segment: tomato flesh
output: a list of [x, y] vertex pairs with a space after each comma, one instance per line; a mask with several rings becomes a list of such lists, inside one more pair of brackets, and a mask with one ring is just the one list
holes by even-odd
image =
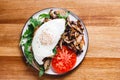
[[62, 50], [60, 47], [57, 47], [57, 53], [56, 54], [52, 60], [52, 67], [55, 72], [60, 73], [64, 73], [70, 71], [72, 69], [76, 62], [76, 55], [74, 51], [70, 49], [66, 46], [62, 46]]

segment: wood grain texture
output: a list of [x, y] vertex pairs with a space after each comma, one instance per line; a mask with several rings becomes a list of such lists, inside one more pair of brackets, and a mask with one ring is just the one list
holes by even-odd
[[[42, 0], [44, 1], [38, 0], [9, 0], [0, 0], [0, 80], [120, 80], [120, 9], [120, 0], [63, 0]], [[39, 79], [38, 75], [38, 71], [37, 71], [26, 64], [22, 53], [19, 47], [19, 41], [21, 32], [24, 25], [27, 20], [31, 15], [40, 10], [49, 7], [58, 7], [65, 8], [73, 12], [81, 18], [85, 24], [88, 31], [89, 37], [89, 48], [86, 56], [84, 60], [80, 66], [69, 74], [62, 76], [55, 76], [45, 75]]]

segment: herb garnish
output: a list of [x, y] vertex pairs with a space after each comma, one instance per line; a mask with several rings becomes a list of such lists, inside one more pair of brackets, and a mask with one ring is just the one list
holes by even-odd
[[40, 14], [38, 18], [39, 19], [46, 18], [50, 18], [50, 14], [47, 14], [43, 13], [45, 14]]
[[42, 22], [38, 19], [35, 19], [31, 18], [30, 21], [30, 25], [31, 23], [34, 28], [40, 25], [41, 23]]
[[45, 72], [44, 67], [40, 66], [39, 73], [39, 77], [41, 77], [44, 73]]
[[62, 18], [66, 19], [70, 13], [68, 10], [64, 16], [63, 16], [60, 14], [56, 15], [59, 17], [57, 18]]
[[57, 52], [56, 47], [52, 50], [55, 55]]

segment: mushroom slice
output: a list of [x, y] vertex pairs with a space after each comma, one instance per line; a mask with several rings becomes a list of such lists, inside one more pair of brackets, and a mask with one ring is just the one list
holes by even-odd
[[75, 40], [73, 44], [76, 46], [78, 45], [78, 44]]
[[70, 40], [69, 39], [68, 36], [64, 36], [63, 40], [66, 42]]
[[75, 32], [75, 37], [78, 37], [80, 34], [77, 32]]
[[78, 22], [72, 21], [69, 23], [76, 25], [78, 24], [76, 23]]
[[82, 26], [80, 21], [78, 20], [77, 19], [77, 24], [79, 28], [83, 31], [84, 29]]
[[50, 65], [51, 59], [50, 57], [47, 57], [43, 59], [44, 63], [43, 65], [45, 70], [48, 70]]
[[70, 22], [70, 18], [68, 17], [67, 16], [66, 22]]
[[55, 14], [60, 14], [61, 16], [65, 16], [66, 15], [66, 11], [62, 10], [57, 10], [59, 11], [55, 11]]
[[81, 50], [77, 50], [76, 54], [78, 55], [82, 53], [83, 52], [82, 48]]
[[80, 50], [80, 48], [78, 44], [76, 47], [77, 50]]
[[51, 11], [49, 13], [51, 18], [53, 19], [57, 18], [57, 16], [54, 12], [53, 10], [49, 10]]
[[59, 45], [62, 50], [62, 48], [63, 38], [62, 40], [61, 38]]
[[72, 26], [71, 29], [71, 33], [75, 33], [76, 31]]
[[82, 39], [80, 43], [80, 48], [82, 49], [85, 44], [84, 37], [82, 35]]
[[68, 40], [64, 39], [65, 42], [69, 44], [70, 43], [74, 42], [74, 38], [73, 40]]
[[43, 22], [47, 22], [51, 20], [52, 19], [45, 18]]
[[83, 37], [83, 35], [79, 35], [76, 39], [77, 43], [80, 43]]
[[68, 33], [66, 32], [65, 31], [62, 35], [62, 39], [64, 39]]
[[77, 41], [73, 41], [75, 42], [73, 43], [77, 50], [80, 50], [79, 43]]
[[69, 27], [73, 27], [72, 26], [68, 20], [67, 24]]
[[81, 26], [81, 24], [79, 20], [77, 20], [77, 24], [80, 28]]
[[72, 24], [72, 27], [78, 31], [78, 32], [83, 33], [83, 31], [76, 25]]
[[71, 43], [70, 46], [70, 48], [76, 52], [77, 50], [74, 44]]

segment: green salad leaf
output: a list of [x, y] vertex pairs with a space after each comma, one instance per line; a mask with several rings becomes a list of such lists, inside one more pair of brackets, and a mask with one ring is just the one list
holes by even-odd
[[31, 45], [34, 32], [35, 28], [40, 25], [41, 25], [41, 22], [38, 20], [34, 18], [31, 18], [30, 21], [30, 25], [29, 23], [28, 27], [24, 33], [21, 38], [20, 45], [24, 46], [24, 52], [26, 57], [29, 64], [32, 64], [33, 59], [33, 55], [31, 50], [30, 49]]
[[31, 23], [34, 28], [39, 26], [41, 23], [41, 21], [37, 19], [31, 18], [30, 21], [30, 25]]
[[23, 36], [21, 36], [20, 45], [23, 46], [24, 44], [23, 38], [24, 40]]
[[50, 18], [50, 14], [47, 14], [43, 13], [45, 14], [40, 14], [38, 18], [39, 19], [46, 18]]
[[39, 73], [39, 77], [41, 77], [45, 72], [44, 67], [42, 66], [40, 66]]
[[26, 57], [29, 64], [32, 64], [33, 59], [33, 55], [31, 50], [30, 47], [31, 49], [32, 37], [30, 40], [29, 38], [23, 46], [24, 46], [24, 52]]
[[66, 19], [70, 13], [68, 10], [64, 16], [63, 16], [59, 14], [57, 15], [59, 19], [60, 18]]
[[34, 28], [31, 23], [29, 26], [28, 24], [28, 28], [23, 35], [23, 38], [27, 38], [32, 37], [32, 36], [34, 32]]
[[[28, 25], [28, 27], [24, 33], [21, 37], [20, 44], [22, 46], [24, 46], [24, 52], [28, 63], [32, 65], [33, 59], [34, 58], [33, 54], [31, 50], [31, 45], [33, 36], [35, 29], [41, 25], [43, 23], [39, 20], [41, 19], [38, 19], [31, 17], [29, 22], [31, 23]], [[44, 67], [41, 66], [40, 69], [39, 76], [42, 76], [44, 73], [45, 72]], [[47, 15], [43, 14], [42, 14], [39, 16], [43, 18], [44, 17], [50, 18], [49, 17], [49, 15], [45, 14]]]
[[32, 64], [33, 59], [33, 55], [31, 51], [26, 50], [26, 47], [24, 50], [27, 60], [28, 63], [31, 64]]
[[56, 47], [52, 50], [55, 55], [57, 52]]

